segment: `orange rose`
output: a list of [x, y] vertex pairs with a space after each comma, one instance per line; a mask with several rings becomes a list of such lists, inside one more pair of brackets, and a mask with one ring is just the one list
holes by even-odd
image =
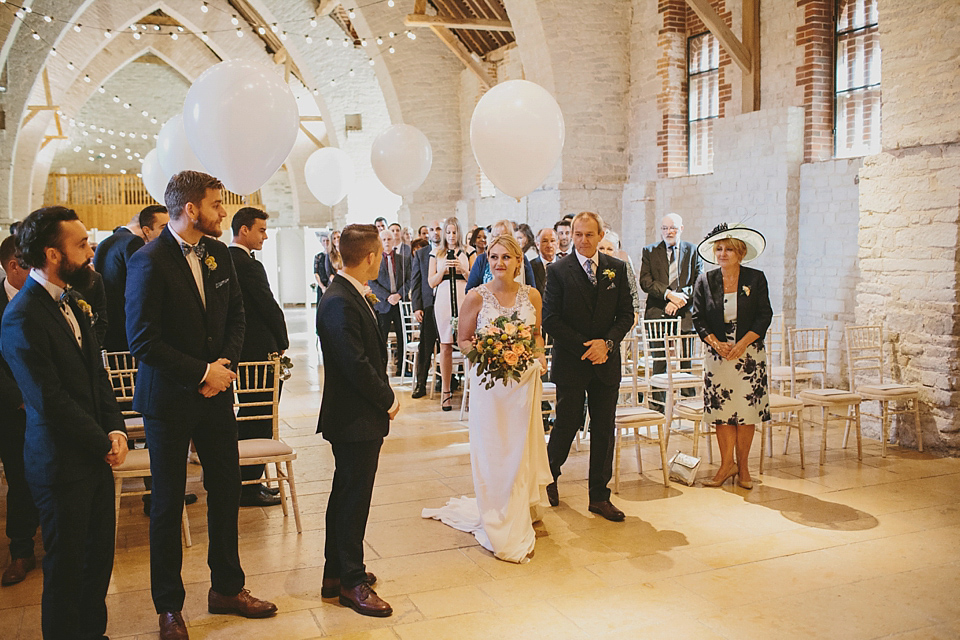
[[507, 335], [515, 335], [517, 331], [517, 326], [511, 323], [505, 323], [503, 330]]
[[526, 347], [520, 343], [514, 343], [511, 348], [513, 352], [519, 356], [523, 355], [526, 351]]
[[492, 347], [494, 352], [498, 352], [502, 349], [502, 345], [503, 346], [501, 342], [496, 342]]
[[519, 356], [515, 352], [511, 351], [507, 351], [502, 356], [503, 360], [507, 365], [511, 367], [516, 366], [519, 360]]

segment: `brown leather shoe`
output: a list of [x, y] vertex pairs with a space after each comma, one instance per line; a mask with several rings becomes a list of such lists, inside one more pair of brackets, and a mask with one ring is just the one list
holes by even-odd
[[[330, 599], [338, 597], [340, 593], [340, 578], [325, 578], [322, 580], [321, 595], [322, 598]], [[366, 581], [368, 585], [373, 586], [377, 583], [377, 577], [371, 572], [366, 572]]]
[[546, 486], [546, 492], [550, 506], [555, 507], [559, 505], [559, 499], [557, 483], [554, 481]]
[[362, 615], [377, 617], [389, 617], [393, 612], [392, 607], [378, 596], [368, 583], [364, 582], [350, 589], [341, 586], [339, 598], [340, 604], [351, 608]]
[[235, 596], [227, 596], [217, 593], [211, 588], [208, 593], [208, 612], [215, 614], [236, 614], [248, 618], [264, 618], [276, 615], [277, 609], [276, 604], [253, 597], [247, 589], [243, 589]]
[[588, 508], [590, 512], [597, 514], [613, 522], [622, 522], [625, 518], [625, 514], [613, 505], [608, 499], [604, 501], [594, 502], [590, 503]]
[[36, 559], [34, 555], [29, 557], [12, 559], [11, 563], [3, 573], [0, 582], [3, 586], [10, 586], [23, 581], [26, 577], [27, 573], [36, 567]]
[[188, 633], [184, 621], [180, 612], [167, 612], [159, 615], [160, 640], [188, 640]]

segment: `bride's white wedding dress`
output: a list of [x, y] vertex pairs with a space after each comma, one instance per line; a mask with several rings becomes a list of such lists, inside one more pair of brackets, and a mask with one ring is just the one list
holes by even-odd
[[[473, 534], [481, 545], [503, 560], [520, 563], [527, 561], [534, 548], [535, 540], [534, 521], [539, 520], [542, 488], [552, 481], [546, 450], [541, 413], [541, 366], [535, 362], [518, 381], [505, 385], [499, 381], [488, 391], [476, 375], [475, 366], [470, 369], [470, 393], [469, 432], [472, 472], [476, 497], [453, 498], [440, 509], [423, 509], [422, 517], [437, 519], [454, 528]], [[532, 327], [536, 321], [536, 312], [528, 296], [530, 287], [522, 285], [512, 308], [503, 308], [485, 284], [476, 288], [484, 300], [477, 321], [478, 333], [502, 315], [510, 316], [516, 311], [520, 320]]]

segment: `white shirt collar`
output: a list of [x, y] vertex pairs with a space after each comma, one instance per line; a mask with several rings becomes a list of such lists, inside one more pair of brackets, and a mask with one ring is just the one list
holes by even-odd
[[[182, 244], [187, 244], [193, 246], [200, 243], [200, 239], [195, 243], [188, 243], [180, 237], [174, 229], [168, 225], [169, 230], [176, 241], [178, 246]], [[202, 235], [201, 238], [202, 241]]]
[[347, 273], [343, 269], [337, 273], [342, 276], [349, 281], [351, 285], [354, 286], [361, 295], [364, 296], [367, 288], [366, 284], [359, 281]]
[[29, 275], [45, 289], [51, 295], [55, 302], [59, 304], [60, 298], [64, 292], [64, 288], [50, 282], [46, 278], [43, 273], [36, 269], [31, 269], [30, 274]]
[[588, 260], [592, 262], [594, 267], [594, 271], [595, 273], [598, 266], [598, 256], [599, 252], [595, 253], [592, 258], [588, 258], [579, 253], [576, 249], [574, 252], [581, 266], [581, 267], [585, 268], [585, 264]]
[[239, 243], [238, 244], [235, 240], [231, 242], [230, 246], [235, 247], [241, 248], [242, 249], [246, 252], [248, 256], [252, 256], [252, 251], [247, 247], [246, 246]]
[[559, 254], [555, 254], [553, 259], [549, 261], [543, 258], [542, 254], [541, 253], [540, 258], [543, 264], [547, 265], [552, 264], [557, 261], [557, 255]]
[[19, 290], [10, 283], [9, 278], [4, 278], [4, 287], [8, 302], [13, 299]]

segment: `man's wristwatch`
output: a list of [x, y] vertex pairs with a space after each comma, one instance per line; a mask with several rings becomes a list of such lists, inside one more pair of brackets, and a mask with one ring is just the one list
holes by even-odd
[[614, 349], [615, 345], [613, 341], [608, 339], [609, 340], [605, 340], [605, 345], [608, 352], [608, 353], [612, 353]]

